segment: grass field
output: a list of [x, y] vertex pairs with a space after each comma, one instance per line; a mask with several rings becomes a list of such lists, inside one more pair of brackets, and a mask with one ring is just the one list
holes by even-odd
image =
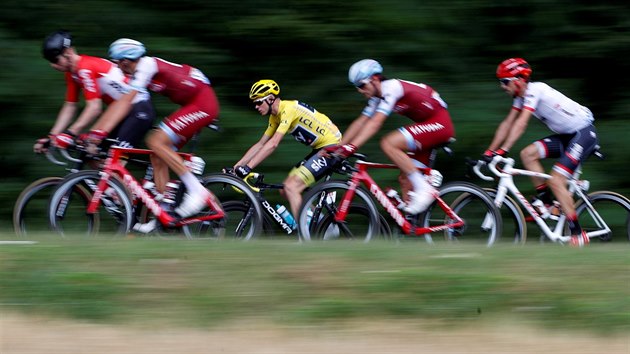
[[418, 242], [399, 242], [302, 244], [288, 241], [227, 242], [217, 243], [153, 239], [120, 239], [116, 240], [71, 238], [66, 240], [46, 239], [31, 245], [0, 245], [0, 311], [80, 320], [98, 323], [163, 325], [187, 328], [216, 328], [235, 321], [261, 320], [285, 326], [324, 325], [347, 322], [423, 320], [447, 328], [477, 326], [506, 320], [538, 328], [582, 331], [603, 336], [630, 333], [630, 249], [627, 243], [592, 244], [589, 248], [577, 249], [549, 244], [530, 244], [520, 247], [434, 247]]

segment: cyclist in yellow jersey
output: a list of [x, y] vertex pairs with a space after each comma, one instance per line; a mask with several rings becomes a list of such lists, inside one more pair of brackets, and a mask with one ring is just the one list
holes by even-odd
[[250, 148], [234, 166], [234, 171], [239, 177], [244, 178], [256, 167], [272, 154], [279, 144], [286, 133], [293, 135], [296, 140], [312, 148], [311, 152], [291, 170], [284, 182], [284, 188], [281, 192], [290, 204], [292, 214], [297, 215], [302, 202], [301, 194], [305, 188], [324, 176], [326, 172], [338, 161], [331, 156], [322, 157], [318, 153], [319, 149], [340, 144], [342, 135], [336, 125], [326, 116], [307, 104], [296, 100], [281, 100], [279, 96], [280, 88], [274, 80], [261, 80], [253, 84], [249, 96], [258, 112], [264, 116], [269, 115], [269, 125], [260, 140]]

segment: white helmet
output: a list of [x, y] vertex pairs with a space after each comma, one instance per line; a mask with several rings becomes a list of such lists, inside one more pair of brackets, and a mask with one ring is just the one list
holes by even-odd
[[122, 38], [115, 41], [110, 45], [109, 50], [109, 57], [115, 60], [119, 60], [126, 59], [135, 60], [139, 58], [145, 54], [146, 50], [144, 46], [141, 42], [132, 39], [126, 38]]
[[370, 77], [375, 74], [381, 74], [383, 71], [381, 64], [376, 61], [372, 59], [364, 59], [355, 63], [350, 67], [348, 75], [348, 79], [353, 85], [357, 86], [361, 85], [361, 81], [366, 79]]

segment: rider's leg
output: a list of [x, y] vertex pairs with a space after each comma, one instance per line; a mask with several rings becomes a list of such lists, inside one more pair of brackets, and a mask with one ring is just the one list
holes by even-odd
[[302, 202], [302, 193], [306, 187], [306, 185], [299, 176], [295, 175], [289, 175], [284, 182], [284, 189], [280, 191], [282, 195], [288, 200], [292, 214], [297, 218]]
[[[541, 173], [545, 172], [543, 167], [540, 161], [541, 160], [540, 147], [535, 143], [534, 143], [527, 146], [521, 151], [520, 156], [523, 163], [524, 167], [528, 170]], [[550, 204], [552, 200], [543, 200], [549, 197], [549, 189], [547, 182], [544, 178], [536, 177], [532, 176], [531, 180], [535, 187], [537, 192], [543, 198], [541, 198], [545, 203]]]
[[[175, 211], [181, 216], [185, 217], [196, 214], [206, 206], [208, 199], [214, 200], [214, 204], [219, 205], [215, 197], [200, 183], [196, 177], [186, 166], [183, 159], [174, 150], [173, 144], [169, 136], [162, 130], [153, 131], [147, 140], [147, 145], [154, 153], [154, 159], [159, 159], [175, 173], [177, 174], [186, 187], [188, 193], [187, 197]], [[159, 171], [154, 169], [154, 174], [156, 179], [161, 181], [168, 180], [168, 169], [163, 168]]]
[[408, 143], [407, 139], [399, 129], [386, 135], [381, 141], [381, 148], [385, 154], [392, 162], [398, 166], [401, 171], [409, 180], [413, 186], [413, 191], [409, 192], [410, 199], [406, 209], [409, 213], [416, 214], [425, 210], [433, 202], [435, 189], [426, 181], [424, 176], [416, 167], [412, 159], [407, 155]]

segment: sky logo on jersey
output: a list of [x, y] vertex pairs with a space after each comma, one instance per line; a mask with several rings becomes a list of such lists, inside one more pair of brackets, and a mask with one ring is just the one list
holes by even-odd
[[327, 161], [328, 160], [324, 157], [321, 157], [315, 160], [311, 163], [311, 167], [315, 172], [319, 172], [322, 168], [326, 168], [328, 166]]

